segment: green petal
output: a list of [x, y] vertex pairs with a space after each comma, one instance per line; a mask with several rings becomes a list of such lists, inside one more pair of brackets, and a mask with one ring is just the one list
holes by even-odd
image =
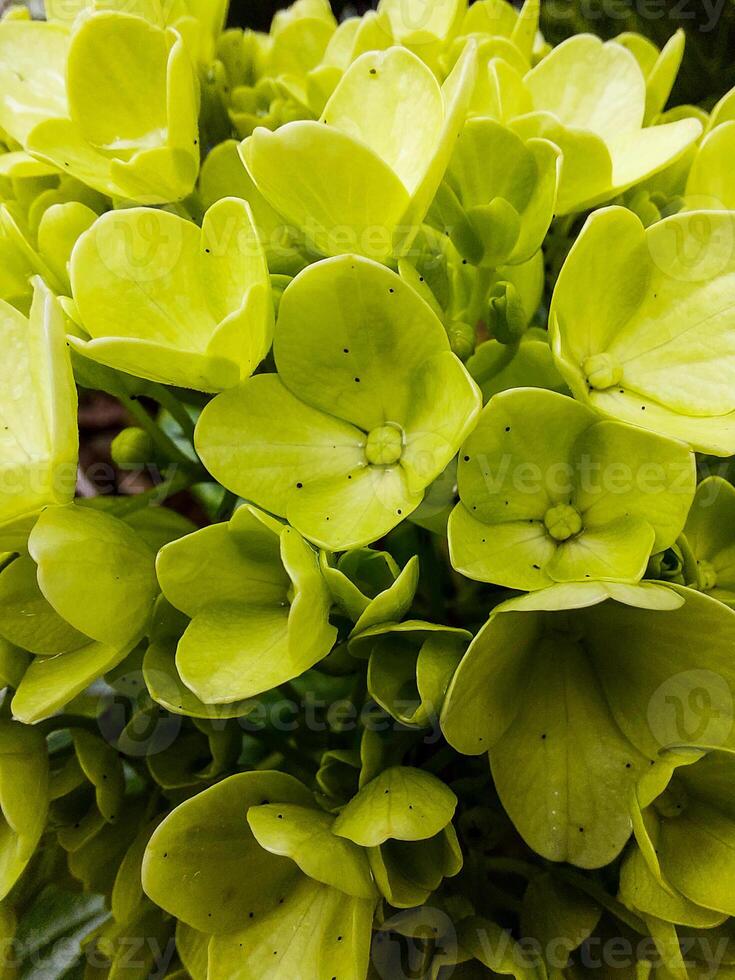
[[[482, 247], [479, 264], [495, 267], [505, 262], [524, 262], [531, 258], [539, 249], [553, 216], [556, 195], [558, 148], [550, 142], [533, 139], [526, 144], [511, 130], [490, 119], [478, 118], [469, 121], [462, 132], [451, 161], [447, 178], [456, 191], [464, 209], [468, 212], [470, 223]], [[507, 241], [502, 243], [504, 228], [490, 209], [501, 201], [510, 206], [511, 214], [519, 222], [507, 229]]]
[[552, 943], [559, 952], [571, 952], [580, 946], [583, 941], [591, 935], [598, 923], [601, 915], [601, 907], [583, 892], [566, 883], [551, 872], [539, 874], [530, 881], [524, 894], [521, 912], [522, 935], [533, 935], [546, 948], [552, 948], [547, 944]]
[[97, 808], [106, 821], [113, 822], [119, 812], [125, 790], [125, 780], [121, 762], [116, 750], [101, 738], [83, 729], [72, 729], [71, 731], [76, 757], [86, 777], [94, 787]]
[[192, 618], [209, 605], [221, 601], [247, 601], [255, 605], [277, 605], [285, 601], [290, 582], [280, 558], [279, 533], [260, 521], [255, 510], [242, 506], [230, 523], [211, 525], [167, 545], [159, 553], [156, 563], [158, 579], [164, 594], [171, 604]]
[[[555, 358], [575, 395], [602, 413], [690, 443], [696, 449], [722, 455], [731, 453], [732, 378], [735, 356], [727, 329], [732, 259], [726, 242], [733, 231], [728, 213], [701, 212], [704, 241], [698, 238], [694, 261], [682, 257], [695, 248], [690, 215], [677, 215], [653, 225], [646, 232], [632, 213], [614, 207], [596, 213], [588, 222], [565, 263], [555, 290], [550, 320]], [[608, 377], [595, 381], [596, 364], [604, 357], [609, 366]], [[606, 261], [600, 263], [597, 246], [604, 236]]]
[[279, 980], [284, 977], [300, 975], [327, 980], [335, 976], [343, 980], [361, 980], [367, 974], [374, 902], [346, 896], [340, 891], [302, 877], [296, 885], [284, 893], [284, 904], [230, 935], [213, 937], [210, 947], [208, 980]]
[[429, 308], [401, 278], [383, 266], [358, 256], [345, 256], [311, 265], [288, 286], [281, 301], [274, 342], [274, 353], [281, 380], [296, 395], [314, 407], [351, 422], [367, 432], [390, 421], [405, 425], [414, 394], [410, 384], [425, 360], [449, 347], [444, 328]]
[[94, 639], [112, 646], [123, 646], [140, 636], [151, 612], [157, 589], [152, 552], [138, 534], [122, 521], [108, 514], [72, 505], [44, 510], [30, 535], [29, 550], [38, 565], [38, 579], [41, 590], [57, 611], [73, 626]]
[[426, 841], [388, 841], [380, 847], [371, 848], [369, 852], [370, 864], [380, 891], [389, 903], [396, 908], [413, 908], [423, 905], [434, 891], [440, 887], [443, 877], [456, 875], [462, 868], [462, 855], [454, 829], [451, 824]]
[[65, 503], [72, 498], [76, 481], [78, 434], [76, 420], [77, 398], [64, 338], [64, 319], [55, 299], [40, 280], [36, 279], [30, 316], [28, 320], [7, 303], [0, 301], [0, 332], [7, 354], [0, 369], [0, 388], [4, 392], [0, 420], [1, 468], [5, 489], [0, 507], [0, 525], [39, 510], [46, 504]]
[[[645, 113], [646, 89], [644, 76], [632, 53], [613, 41], [604, 43], [589, 33], [567, 39], [546, 56], [524, 79], [532, 94], [535, 109], [555, 116], [573, 137], [581, 130], [600, 138], [606, 146], [612, 166], [610, 177], [604, 177], [601, 165], [592, 180], [577, 181], [580, 156], [571, 172], [566, 165], [566, 155], [562, 169], [559, 208], [560, 213], [567, 213], [611, 198], [615, 193], [664, 168], [682, 154], [702, 131], [697, 120], [689, 119], [641, 130]], [[566, 147], [559, 142], [562, 151], [566, 154]]]
[[458, 629], [435, 627], [415, 621], [399, 624], [389, 624], [374, 627], [354, 638], [350, 644], [350, 651], [353, 655], [364, 657], [369, 650], [368, 691], [381, 707], [403, 724], [422, 727], [432, 724], [438, 717], [448, 685], [470, 638], [470, 634]]
[[404, 425], [406, 437], [400, 464], [407, 476], [409, 488], [414, 491], [422, 490], [439, 476], [454, 456], [465, 438], [474, 427], [482, 404], [479, 390], [457, 357], [450, 352], [443, 352], [426, 360], [411, 379], [409, 408]]
[[48, 761], [45, 740], [41, 734], [5, 719], [0, 725], [0, 800], [3, 818], [0, 822], [0, 897], [5, 898], [33, 855], [44, 831], [48, 807]]
[[490, 524], [522, 520], [541, 520], [549, 506], [568, 500], [574, 486], [573, 450], [577, 439], [594, 421], [594, 416], [585, 407], [562, 395], [539, 389], [516, 389], [495, 395], [480, 415], [477, 426], [462, 447], [458, 471], [459, 498], [476, 518]]
[[636, 909], [646, 915], [650, 915], [680, 925], [696, 928], [711, 928], [722, 922], [722, 914], [703, 908], [690, 901], [672, 888], [664, 887], [652, 874], [640, 850], [636, 847], [628, 851], [621, 866], [620, 889], [621, 900], [627, 905]]
[[705, 136], [692, 163], [686, 186], [686, 197], [698, 207], [707, 207], [731, 210], [735, 207], [735, 182], [727, 162], [731, 159], [735, 144], [735, 122], [730, 121], [718, 126]]
[[586, 642], [617, 723], [639, 749], [654, 759], [663, 746], [681, 743], [687, 732], [677, 715], [671, 712], [671, 699], [694, 682], [696, 686], [705, 685], [711, 699], [713, 713], [707, 728], [707, 738], [728, 745], [731, 738], [729, 715], [735, 679], [726, 649], [735, 633], [735, 614], [717, 601], [692, 590], [676, 587], [675, 591], [686, 600], [677, 610], [643, 612], [615, 603], [606, 603], [579, 614], [594, 623]]
[[690, 802], [680, 817], [662, 822], [659, 846], [660, 859], [671, 882], [689, 901], [731, 916], [735, 903], [730, 885], [735, 869], [735, 821], [717, 809], [695, 800]]
[[35, 562], [27, 556], [20, 556], [0, 573], [0, 633], [7, 640], [32, 653], [46, 655], [62, 653], [77, 649], [88, 642], [88, 638], [65, 621], [50, 604], [39, 589]]
[[490, 525], [479, 520], [460, 502], [451, 513], [448, 524], [448, 540], [452, 567], [464, 575], [475, 580], [491, 582], [513, 588], [521, 588], [528, 591], [545, 587], [553, 583], [545, 570], [556, 552], [557, 544], [550, 537], [540, 520], [516, 520]]
[[[257, 188], [271, 206], [290, 224], [301, 230], [318, 252], [326, 256], [357, 252], [381, 261], [391, 254], [393, 234], [409, 204], [408, 193], [396, 175], [372, 151], [340, 132], [315, 122], [305, 121], [289, 123], [273, 133], [259, 127], [240, 147], [243, 159]], [[356, 171], [360, 173], [359, 194], [356, 189], [353, 176]]]
[[123, 661], [130, 651], [130, 647], [116, 647], [94, 642], [70, 652], [51, 657], [35, 659], [27, 669], [17, 689], [12, 702], [13, 716], [25, 724], [32, 724], [50, 717], [70, 702], [94, 681]]
[[168, 643], [159, 640], [150, 644], [146, 651], [143, 663], [143, 671], [146, 687], [151, 697], [169, 711], [195, 718], [214, 719], [246, 716], [255, 705], [248, 701], [237, 701], [229, 705], [203, 703], [182, 681], [175, 662], [176, 641]]
[[654, 543], [654, 531], [643, 518], [622, 516], [607, 523], [585, 528], [580, 534], [560, 544], [545, 569], [549, 577], [558, 582], [570, 582], [588, 579], [603, 581], [607, 580], [636, 582], [643, 577]]
[[732, 545], [735, 538], [735, 488], [721, 477], [713, 476], [705, 479], [699, 484], [685, 528], [686, 538], [698, 561], [707, 561], [712, 565], [716, 573], [718, 586], [727, 588], [735, 583], [735, 571], [732, 553]]
[[259, 771], [231, 776], [178, 806], [154, 832], [145, 854], [142, 871], [143, 887], [154, 902], [192, 927], [207, 933], [228, 933], [241, 927], [252, 911], [259, 920], [292, 889], [301, 875], [294, 863], [263, 850], [254, 838], [246, 819], [247, 808], [269, 802], [293, 803], [310, 806], [312, 795], [294, 778], [285, 774]]
[[290, 496], [287, 512], [289, 522], [320, 547], [333, 551], [338, 551], [364, 546], [379, 539], [414, 511], [423, 498], [422, 492], [413, 492], [405, 471], [401, 466], [362, 466], [349, 474], [326, 478], [304, 484], [303, 489]]
[[452, 820], [457, 800], [451, 790], [430, 774], [414, 768], [397, 766], [385, 770], [365, 785], [343, 810], [333, 825], [333, 832], [364, 847], [375, 847], [388, 840], [423, 841], [437, 834]]
[[365, 852], [349, 841], [330, 832], [335, 817], [314, 809], [291, 804], [255, 806], [248, 810], [247, 819], [251, 829], [259, 844], [270, 852], [291, 858], [308, 877], [357, 898], [372, 899], [376, 893]]
[[[105, 147], [151, 143], [160, 139], [159, 133], [167, 126], [166, 95], [166, 76], [169, 44], [165, 32], [141, 19], [115, 12], [105, 12], [89, 18], [74, 32], [68, 55], [67, 86], [71, 118], [80, 124], [83, 135], [90, 143]], [[146, 93], [146, 100], [130, 96]]]
[[370, 600], [357, 619], [352, 632], [353, 636], [379, 623], [401, 620], [408, 611], [413, 601], [419, 579], [419, 558], [415, 554], [409, 560], [391, 586]]
[[443, 124], [444, 108], [441, 89], [434, 76], [418, 57], [405, 48], [393, 47], [386, 51], [366, 53], [356, 60], [346, 72], [324, 110], [321, 121], [365, 145], [384, 161], [399, 178], [411, 197], [415, 194], [425, 175], [426, 168], [436, 151], [437, 136]]
[[[229, 703], [259, 694], [301, 674], [327, 655], [336, 637], [336, 629], [328, 625], [328, 616], [331, 599], [318, 567], [316, 555], [293, 529], [273, 522], [278, 532], [263, 533], [264, 517], [244, 508], [236, 513], [231, 525], [241, 539], [240, 552], [234, 560], [229, 556], [230, 567], [226, 572], [230, 594], [192, 589], [193, 602], [186, 598], [187, 609], [194, 617], [178, 644], [176, 666], [184, 683], [205, 703]], [[169, 597], [181, 604], [182, 598], [178, 590], [186, 580], [186, 576]], [[290, 583], [294, 592], [290, 607], [286, 598]], [[271, 560], [270, 574], [263, 567], [263, 557]], [[280, 556], [273, 555], [273, 544], [280, 544]], [[175, 582], [175, 576], [169, 571], [163, 577]], [[168, 559], [175, 562], [176, 554], [169, 554]], [[216, 662], [212, 658], [212, 650], [217, 650]]]
[[196, 428], [195, 445], [202, 460], [214, 477], [238, 495], [282, 516], [286, 515], [290, 502], [300, 492], [299, 483], [305, 487], [321, 479], [341, 478], [365, 465], [363, 433], [348, 424], [307, 406], [292, 395], [276, 375], [259, 375], [238, 388], [219, 395], [204, 408]]
[[64, 79], [69, 39], [69, 33], [58, 24], [5, 20], [0, 29], [0, 124], [18, 143], [25, 144], [28, 135], [37, 123], [49, 116], [66, 116], [67, 106]]

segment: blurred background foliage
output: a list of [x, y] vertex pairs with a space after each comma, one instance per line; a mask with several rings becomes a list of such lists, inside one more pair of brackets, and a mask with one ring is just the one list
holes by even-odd
[[[645, 35], [661, 47], [680, 26], [687, 32], [687, 43], [683, 66], [671, 96], [671, 104], [692, 103], [708, 109], [735, 84], [735, 0], [542, 0], [541, 22], [544, 34], [554, 44], [575, 33], [588, 31], [607, 39], [626, 31], [635, 31]], [[275, 0], [231, 0], [230, 25], [267, 30], [274, 12], [288, 3]], [[338, 18], [361, 13], [378, 3], [332, 0], [332, 7]]]

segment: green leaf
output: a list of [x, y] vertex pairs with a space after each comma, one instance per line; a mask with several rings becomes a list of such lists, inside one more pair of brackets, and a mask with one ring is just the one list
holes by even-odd
[[72, 505], [64, 507], [48, 508], [37, 521], [29, 540], [29, 551], [38, 565], [38, 581], [44, 595], [66, 621], [95, 640], [114, 646], [122, 646], [137, 641], [147, 623], [157, 591], [153, 553], [140, 536], [121, 520], [105, 513]]
[[365, 785], [339, 815], [332, 828], [334, 833], [364, 847], [376, 847], [388, 840], [421, 841], [433, 837], [446, 827], [451, 821], [457, 801], [454, 793], [433, 775], [414, 768], [397, 766], [385, 770]]
[[687, 442], [697, 450], [725, 456], [733, 452], [732, 398], [735, 355], [727, 325], [730, 306], [732, 254], [729, 243], [733, 230], [730, 214], [722, 212], [696, 212], [669, 217], [645, 230], [637, 217], [625, 208], [609, 208], [592, 214], [566, 260], [555, 289], [550, 318], [553, 351], [558, 366], [576, 397], [602, 414]]

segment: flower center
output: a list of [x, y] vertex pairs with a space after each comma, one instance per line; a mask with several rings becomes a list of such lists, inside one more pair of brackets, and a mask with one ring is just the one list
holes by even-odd
[[595, 389], [602, 390], [609, 388], [619, 383], [622, 377], [622, 367], [608, 352], [587, 357], [583, 364], [583, 371], [590, 386]]
[[705, 560], [698, 561], [701, 584], [702, 591], [710, 591], [716, 587], [717, 583], [717, 575], [716, 571], [710, 562]]
[[367, 460], [370, 464], [380, 466], [389, 466], [395, 464], [401, 457], [404, 442], [402, 429], [399, 425], [389, 422], [370, 431], [367, 438], [365, 453]]
[[576, 509], [570, 505], [560, 504], [548, 509], [544, 516], [544, 523], [549, 534], [557, 541], [564, 541], [576, 534], [582, 529], [582, 518]]

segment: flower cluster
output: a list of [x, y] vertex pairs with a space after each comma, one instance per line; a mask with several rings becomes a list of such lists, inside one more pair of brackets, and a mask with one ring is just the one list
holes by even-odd
[[[326, 0], [298, 0], [263, 33], [225, 28], [227, 0], [46, 0], [45, 20], [12, 6], [0, 22], [0, 866], [1, 975], [216, 980], [446, 980], [460, 978], [696, 980], [735, 973], [735, 493], [728, 461], [735, 449], [735, 92], [708, 111], [666, 105], [684, 52], [681, 32], [661, 50], [636, 33], [605, 42], [581, 33], [552, 48], [538, 31], [539, 1], [381, 0], [376, 11], [337, 23]], [[78, 388], [107, 393], [129, 414], [110, 451], [117, 468], [157, 473], [149, 488], [129, 495], [79, 492]]]

